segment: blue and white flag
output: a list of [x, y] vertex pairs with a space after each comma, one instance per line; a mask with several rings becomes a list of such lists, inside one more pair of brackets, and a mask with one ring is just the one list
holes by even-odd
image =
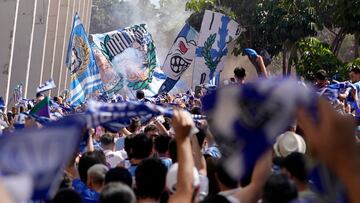
[[227, 47], [230, 42], [239, 36], [240, 32], [239, 24], [230, 18], [230, 17], [223, 14], [207, 10], [206, 9], [203, 19], [200, 32], [196, 50], [195, 55], [195, 64], [193, 74], [193, 88], [198, 85], [207, 83], [215, 77], [217, 73], [223, 70], [224, 66], [224, 59], [229, 53], [228, 47]]
[[68, 118], [70, 120], [63, 120], [50, 125], [47, 127], [40, 129], [25, 129], [16, 131], [12, 134], [6, 134], [0, 137], [0, 173], [2, 176], [25, 175], [29, 177], [33, 183], [33, 191], [32, 200], [39, 200], [51, 197], [57, 190], [63, 173], [62, 169], [72, 157], [79, 143], [82, 129], [82, 125], [75, 120]]
[[76, 106], [84, 103], [86, 99], [97, 92], [102, 90], [102, 83], [97, 65], [95, 59], [94, 54], [88, 40], [85, 30], [78, 14], [75, 14], [74, 20], [67, 53], [66, 63], [71, 73], [70, 97], [70, 101], [72, 105]]
[[195, 51], [197, 46], [198, 36], [198, 32], [188, 24], [185, 25], [178, 35], [165, 60], [162, 69], [167, 76], [166, 80], [162, 85], [159, 90], [159, 94], [163, 92], [168, 93], [175, 85], [185, 71], [189, 68], [193, 61], [195, 57]]
[[53, 80], [54, 79], [49, 79], [49, 80], [42, 84], [37, 88], [37, 93], [39, 93], [54, 89], [55, 87], [56, 89], [56, 86]]
[[313, 100], [317, 97], [315, 93], [313, 94], [295, 81], [288, 79], [273, 79], [271, 80], [262, 80], [252, 83], [248, 83], [242, 86], [227, 86], [211, 92], [203, 98], [203, 109], [208, 117], [210, 127], [221, 150], [224, 160], [224, 165], [231, 176], [238, 179], [248, 176], [259, 156], [263, 154], [276, 141], [276, 137], [286, 131], [294, 119], [296, 109], [300, 104], [307, 108], [317, 104]]
[[23, 89], [23, 85], [21, 82], [19, 85], [18, 84], [14, 90], [13, 95], [14, 104], [17, 104], [23, 97], [23, 92], [22, 87]]
[[131, 122], [131, 118], [138, 117], [142, 123], [148, 122], [153, 118], [159, 115], [172, 116], [172, 108], [164, 108], [160, 106], [151, 103], [135, 102], [109, 103], [103, 103], [92, 101], [88, 105], [86, 116], [88, 127], [96, 127], [101, 125], [110, 130], [116, 132], [123, 128], [128, 127]]

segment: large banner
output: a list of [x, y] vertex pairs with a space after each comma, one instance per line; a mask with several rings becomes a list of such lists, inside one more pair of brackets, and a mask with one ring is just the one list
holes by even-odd
[[142, 24], [102, 34], [95, 34], [91, 36], [95, 47], [95, 54], [106, 93], [110, 96], [117, 94], [121, 94], [129, 96], [129, 97], [134, 96], [137, 90], [143, 90], [146, 96], [152, 96], [157, 94], [159, 88], [164, 79], [158, 66], [155, 47], [150, 33], [146, 29], [144, 24]]
[[102, 90], [102, 83], [97, 65], [95, 61], [95, 58], [92, 50], [86, 33], [82, 23], [77, 13], [74, 17], [73, 26], [69, 42], [67, 54], [66, 63], [69, 69], [71, 74], [70, 97], [71, 104], [75, 106], [79, 105], [85, 102], [92, 94], [96, 94]]
[[159, 89], [159, 93], [165, 92], [169, 92], [176, 84], [184, 72], [189, 68], [192, 63], [195, 56], [195, 52], [197, 44], [198, 38], [198, 32], [189, 25], [185, 23], [185, 25], [178, 35], [165, 60], [162, 69], [167, 77], [165, 81]]
[[238, 23], [237, 23], [229, 17], [223, 14], [206, 10], [204, 16], [200, 32], [198, 43], [198, 47], [196, 51], [195, 63], [193, 77], [193, 88], [197, 85], [208, 83], [209, 81], [213, 80], [216, 75], [224, 68], [224, 58], [228, 55], [228, 51], [227, 44], [240, 35], [240, 31]]

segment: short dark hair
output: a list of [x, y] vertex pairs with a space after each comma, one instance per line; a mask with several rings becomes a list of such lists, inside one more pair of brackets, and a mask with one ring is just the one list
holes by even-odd
[[177, 161], [177, 150], [176, 141], [177, 140], [174, 139], [170, 140], [169, 145], [169, 151], [170, 159], [171, 157], [173, 163], [176, 163]]
[[328, 76], [325, 70], [321, 69], [322, 70], [318, 70], [315, 74], [315, 79], [322, 80], [326, 80]]
[[106, 133], [106, 134], [103, 135], [100, 139], [101, 145], [107, 146], [113, 144], [115, 144], [114, 139], [115, 138], [111, 135]]
[[201, 115], [202, 114], [201, 109], [200, 107], [196, 106], [192, 108], [191, 111], [192, 114]]
[[79, 161], [78, 170], [80, 178], [83, 183], [86, 183], [87, 181], [87, 172], [89, 168], [96, 164], [102, 164], [106, 165], [106, 160], [105, 156], [103, 152], [99, 150], [94, 150], [96, 151], [88, 152], [84, 153], [81, 157]]
[[166, 135], [159, 135], [161, 136], [157, 136], [154, 141], [155, 149], [158, 153], [166, 153], [169, 149], [169, 143], [171, 139], [172, 138]]
[[360, 68], [358, 67], [353, 67], [350, 72], [354, 72], [356, 74], [360, 74]]
[[105, 184], [107, 184], [113, 182], [120, 182], [125, 184], [129, 186], [130, 187], [132, 187], [132, 177], [129, 171], [126, 169], [122, 167], [111, 168], [106, 174], [105, 179]]
[[127, 154], [129, 161], [132, 157], [132, 151], [133, 143], [133, 139], [135, 135], [133, 133], [132, 135], [126, 136], [124, 142], [124, 149], [127, 153]]
[[265, 184], [263, 190], [263, 198], [264, 202], [269, 203], [287, 203], [297, 198], [298, 194], [297, 189], [295, 185], [292, 181], [290, 181], [288, 177], [282, 174], [272, 174], [268, 179]]
[[72, 189], [68, 189], [62, 189], [58, 191], [51, 202], [52, 203], [62, 203], [66, 202], [77, 203], [83, 203], [83, 201], [81, 197], [77, 192]]
[[237, 78], [241, 78], [242, 79], [246, 77], [246, 70], [242, 67], [236, 67], [234, 70], [234, 74]]
[[120, 183], [110, 183], [106, 185], [105, 185], [101, 193], [99, 198], [98, 203], [120, 203], [118, 202], [125, 203], [136, 203], [136, 198], [134, 193], [130, 187], [124, 184]]
[[145, 198], [152, 198], [158, 200], [163, 192], [164, 191], [167, 171], [167, 167], [158, 159], [150, 158], [151, 159], [146, 159], [144, 160], [140, 163], [135, 171], [136, 192], [138, 197]]
[[144, 130], [144, 132], [145, 134], [151, 131], [159, 130], [158, 129], [155, 125], [151, 124], [150, 124], [146, 126]]
[[308, 178], [308, 174], [307, 172], [305, 155], [301, 153], [295, 152], [292, 153], [283, 159], [282, 164], [282, 168], [284, 168], [294, 177], [298, 180], [303, 182], [307, 182]]
[[43, 93], [39, 92], [40, 93], [36, 93], [36, 98], [43, 96], [45, 96]]
[[136, 92], [136, 98], [140, 100], [143, 99], [144, 99], [145, 96], [144, 91], [140, 90], [139, 90], [137, 91]]
[[151, 154], [153, 146], [153, 144], [152, 139], [151, 139], [143, 133], [136, 135], [132, 140], [132, 151], [131, 149], [132, 158], [139, 159], [143, 159], [148, 158]]

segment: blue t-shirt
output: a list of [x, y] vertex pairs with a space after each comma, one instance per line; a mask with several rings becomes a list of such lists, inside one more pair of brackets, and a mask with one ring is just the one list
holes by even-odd
[[79, 179], [74, 179], [72, 183], [72, 185], [75, 191], [79, 193], [82, 198], [84, 203], [97, 203], [98, 200], [100, 195], [99, 193], [90, 189]]
[[137, 168], [137, 165], [131, 165], [128, 169], [128, 170], [130, 173], [133, 178], [135, 176], [135, 172]]
[[172, 163], [172, 159], [167, 157], [161, 157], [159, 158], [164, 165], [169, 169], [171, 167]]

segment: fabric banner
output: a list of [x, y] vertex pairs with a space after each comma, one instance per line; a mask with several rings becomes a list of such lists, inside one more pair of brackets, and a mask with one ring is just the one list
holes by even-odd
[[198, 47], [196, 51], [195, 63], [193, 75], [193, 88], [198, 85], [207, 83], [214, 78], [216, 73], [222, 71], [224, 67], [224, 59], [229, 53], [227, 46], [229, 42], [236, 38], [240, 33], [239, 25], [233, 20], [229, 17], [223, 14], [206, 10], [204, 16], [200, 32], [198, 43]]
[[101, 77], [104, 84], [104, 88], [109, 97], [118, 94], [126, 95], [130, 98], [134, 96], [137, 90], [143, 90], [146, 96], [151, 96], [155, 95], [164, 79], [162, 76], [162, 72], [158, 66], [156, 51], [151, 34], [146, 29], [146, 25], [140, 24], [110, 32], [101, 34], [96, 34], [92, 35], [93, 44], [96, 50], [95, 54], [100, 71]]
[[91, 46], [90, 46], [88, 38], [82, 23], [77, 13], [74, 18], [73, 26], [69, 42], [67, 54], [66, 63], [71, 73], [70, 98], [70, 102], [72, 105], [77, 106], [85, 102], [86, 99], [101, 91], [102, 91], [102, 83], [99, 72]]
[[41, 129], [25, 129], [17, 131], [11, 134], [6, 134], [0, 137], [0, 145], [2, 146], [0, 149], [0, 169], [1, 175], [7, 177], [15, 175], [27, 175], [34, 184], [28, 184], [34, 188], [28, 188], [33, 191], [32, 196], [32, 200], [41, 200], [51, 196], [57, 191], [63, 172], [62, 167], [69, 162], [79, 144], [82, 128], [74, 120], [63, 121]]
[[202, 102], [204, 110], [209, 119], [209, 125], [222, 152], [223, 156], [224, 165], [231, 176], [239, 180], [244, 177], [248, 177], [252, 170], [257, 159], [268, 149], [275, 143], [277, 136], [285, 132], [294, 120], [297, 107], [301, 106], [309, 109], [315, 121], [317, 121], [316, 109], [317, 97], [315, 93], [301, 85], [297, 81], [290, 79], [285, 79], [276, 78], [269, 80], [263, 80], [239, 86], [235, 85], [217, 89], [204, 97]]
[[42, 84], [37, 88], [37, 93], [45, 92], [46, 91], [56, 88], [56, 86], [53, 80], [54, 79], [51, 79]]
[[194, 29], [188, 24], [186, 24], [182, 29], [177, 37], [166, 58], [163, 65], [162, 69], [167, 76], [165, 81], [160, 88], [159, 93], [165, 92], [168, 93], [175, 85], [185, 71], [189, 68], [193, 61], [195, 57], [195, 52], [197, 44], [198, 38], [198, 32]]

